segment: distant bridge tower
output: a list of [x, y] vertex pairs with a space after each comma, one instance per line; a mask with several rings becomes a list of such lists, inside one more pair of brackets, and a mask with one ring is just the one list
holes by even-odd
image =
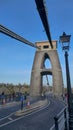
[[[36, 45], [42, 49], [37, 49], [35, 54], [32, 70], [31, 75], [30, 90], [30, 95], [33, 96], [37, 96], [41, 95], [43, 87], [42, 86], [42, 76], [45, 75], [52, 75], [53, 85], [53, 91], [54, 95], [56, 95], [60, 96], [62, 94], [63, 86], [63, 82], [62, 73], [61, 66], [60, 64], [58, 55], [57, 50], [57, 41], [52, 41], [53, 47], [53, 49], [51, 49], [50, 43], [46, 41], [47, 42], [36, 42]], [[48, 69], [44, 67], [44, 63], [47, 58], [49, 59], [51, 64], [51, 68]]]

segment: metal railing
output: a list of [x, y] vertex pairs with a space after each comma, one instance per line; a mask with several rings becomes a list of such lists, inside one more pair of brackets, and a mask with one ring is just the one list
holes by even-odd
[[63, 108], [61, 112], [54, 117], [55, 124], [49, 129], [52, 130], [68, 130], [68, 114], [67, 107]]

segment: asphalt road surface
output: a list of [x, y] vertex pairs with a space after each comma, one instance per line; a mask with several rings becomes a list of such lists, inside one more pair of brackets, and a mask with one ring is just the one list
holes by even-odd
[[[54, 123], [54, 116], [55, 116], [61, 111], [64, 106], [65, 106], [63, 102], [59, 101], [57, 98], [49, 97], [48, 96], [48, 101], [50, 101], [50, 104], [49, 104], [41, 109], [38, 110], [29, 114], [25, 115], [25, 116], [23, 115], [18, 118], [15, 117], [15, 114], [14, 114], [10, 116], [4, 120], [0, 120], [0, 130], [49, 130], [50, 128]], [[17, 109], [16, 106], [15, 109]], [[2, 123], [3, 121], [3, 125]]]

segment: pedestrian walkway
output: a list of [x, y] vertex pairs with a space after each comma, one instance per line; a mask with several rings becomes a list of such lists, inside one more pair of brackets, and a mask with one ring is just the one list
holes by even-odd
[[0, 104], [0, 109], [1, 109], [14, 106], [20, 103], [21, 102], [11, 101], [13, 102], [9, 102], [4, 104]]

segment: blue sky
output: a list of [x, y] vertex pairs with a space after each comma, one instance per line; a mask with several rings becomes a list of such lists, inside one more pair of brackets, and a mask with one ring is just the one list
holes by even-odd
[[[34, 0], [0, 0], [0, 23], [16, 33], [20, 35], [30, 41], [34, 43], [37, 41], [40, 41], [47, 40], [46, 34], [45, 33], [44, 28], [40, 19]], [[11, 83], [17, 84], [20, 83], [30, 83], [31, 70], [32, 68], [34, 57], [36, 49], [20, 42], [5, 35], [0, 33], [0, 82]], [[64, 31], [68, 34], [71, 34], [71, 41], [69, 55], [69, 62], [71, 79], [72, 87], [73, 85], [73, 71], [72, 73], [73, 67], [73, 44], [72, 46], [73, 40], [73, 0], [45, 0], [48, 14], [48, 17], [50, 28], [52, 39], [53, 40], [58, 40], [59, 42], [59, 37]], [[58, 51], [62, 68], [64, 81], [65, 86], [66, 86], [65, 69], [64, 55], [58, 41]]]

